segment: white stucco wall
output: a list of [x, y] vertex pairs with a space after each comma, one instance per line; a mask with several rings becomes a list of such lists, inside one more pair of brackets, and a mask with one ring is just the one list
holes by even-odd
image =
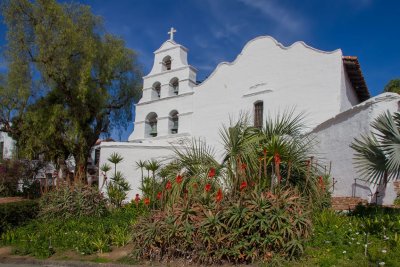
[[[141, 170], [137, 169], [136, 162], [148, 160], [168, 161], [172, 152], [172, 145], [165, 141], [152, 142], [154, 143], [148, 142], [146, 144], [122, 142], [105, 142], [101, 144], [101, 152], [99, 166], [101, 166], [105, 163], [109, 164], [112, 168], [108, 173], [109, 180], [113, 176], [114, 170], [114, 166], [107, 160], [113, 152], [117, 152], [125, 159], [117, 165], [117, 171], [121, 171], [130, 184], [132, 189], [129, 193], [127, 200], [128, 201], [134, 198], [135, 194], [141, 193], [139, 189], [141, 181]], [[100, 170], [99, 183], [99, 187], [102, 186], [104, 178]], [[147, 170], [143, 170], [146, 177], [147, 175]], [[105, 192], [106, 185], [102, 190]], [[176, 147], [180, 147], [177, 144]]]
[[341, 79], [343, 64], [341, 51], [325, 52], [311, 48], [301, 42], [297, 42], [289, 47], [285, 47], [272, 38], [263, 36], [249, 42], [234, 62], [230, 63], [221, 63], [206, 81], [194, 88], [193, 128], [192, 133], [196, 136], [204, 136], [209, 143], [217, 145], [219, 141], [219, 135], [218, 130], [222, 124], [228, 124], [230, 116], [237, 117], [240, 111], [249, 112], [252, 116], [254, 103], [259, 100], [264, 101], [264, 119], [269, 114], [274, 114], [285, 109], [295, 108], [297, 112], [306, 111], [308, 126], [315, 126], [340, 112], [341, 100]]
[[[360, 138], [361, 135], [372, 131], [370, 124], [377, 116], [388, 110], [392, 112], [398, 111], [400, 98], [398, 94], [386, 93], [370, 99], [324, 122], [315, 128], [313, 132], [316, 136], [319, 143], [317, 151], [324, 157], [327, 162], [331, 161], [332, 165], [331, 174], [337, 182], [335, 186], [334, 196], [352, 196], [356, 189], [356, 196], [360, 197], [369, 201], [375, 201], [375, 199], [371, 199], [371, 192], [375, 194], [376, 186], [359, 180], [357, 180], [357, 187], [355, 184], [354, 178], [360, 178], [353, 164], [354, 151], [350, 148], [350, 144], [354, 141], [354, 138]], [[390, 182], [384, 193], [381, 188], [379, 202], [386, 204], [392, 204], [396, 196], [393, 188], [393, 184]]]
[[4, 132], [0, 132], [0, 142], [4, 142], [3, 155], [4, 159], [11, 159], [13, 155], [13, 151], [15, 150], [15, 142], [8, 134]]

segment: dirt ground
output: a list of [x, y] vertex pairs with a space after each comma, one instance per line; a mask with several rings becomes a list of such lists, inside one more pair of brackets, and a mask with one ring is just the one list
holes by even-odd
[[[57, 267], [55, 266], [76, 267], [90, 266], [97, 267], [99, 266], [104, 267], [150, 267], [148, 266], [157, 267], [199, 267], [203, 265], [191, 264], [181, 260], [166, 262], [146, 262], [136, 263], [129, 259], [128, 255], [129, 255], [133, 248], [131, 244], [124, 247], [114, 248], [111, 252], [88, 255], [82, 255], [74, 251], [66, 251], [54, 254], [49, 259], [42, 260], [29, 256], [14, 255], [13, 252], [12, 247], [0, 247], [0, 267], [7, 266], [19, 266], [23, 267], [32, 266], [40, 266]], [[209, 267], [227, 267], [233, 265], [223, 264], [224, 265], [206, 266]], [[253, 267], [258, 265], [234, 265], [237, 267]]]
[[17, 202], [25, 200], [21, 197], [1, 197], [0, 200], [0, 204], [5, 203]]

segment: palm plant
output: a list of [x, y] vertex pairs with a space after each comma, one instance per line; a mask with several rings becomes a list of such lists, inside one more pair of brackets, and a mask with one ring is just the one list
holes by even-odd
[[[240, 183], [244, 181], [249, 182], [249, 177], [257, 168], [257, 157], [254, 152], [261, 139], [258, 133], [258, 129], [253, 127], [249, 127], [249, 119], [247, 115], [241, 115], [238, 121], [234, 124], [231, 122], [229, 127], [225, 126], [220, 130], [220, 134], [225, 151], [225, 153], [222, 164], [227, 170], [227, 179], [229, 179], [228, 185], [232, 186], [232, 192], [239, 191]], [[246, 168], [242, 167], [246, 166]]]
[[146, 161], [144, 161], [140, 160], [136, 162], [136, 169], [139, 169], [140, 167], [141, 173], [141, 188], [143, 188], [144, 184], [144, 178], [143, 169], [144, 169], [146, 165]]
[[152, 197], [153, 207], [154, 209], [155, 199], [155, 192], [156, 180], [155, 173], [160, 167], [161, 166], [159, 162], [153, 159], [152, 160], [148, 162], [148, 168], [152, 173]]
[[392, 180], [398, 179], [400, 174], [400, 113], [397, 112], [392, 115], [389, 111], [380, 115], [371, 123], [371, 127], [376, 130], [366, 135], [362, 135], [359, 139], [355, 138], [354, 142], [351, 144], [351, 148], [355, 150], [355, 166], [362, 178], [371, 183], [385, 185]]
[[102, 185], [100, 191], [102, 190], [106, 182], [107, 178], [107, 172], [111, 170], [111, 166], [109, 164], [105, 163], [100, 167], [100, 170], [104, 173], [104, 177]]
[[108, 159], [108, 161], [109, 161], [114, 164], [114, 175], [116, 175], [117, 171], [117, 164], [123, 161], [123, 157], [118, 153], [114, 152], [115, 153], [112, 153]]
[[266, 124], [260, 133], [262, 138], [261, 145], [263, 149], [264, 163], [264, 177], [271, 180], [269, 182], [272, 189], [276, 184], [281, 185], [283, 182], [287, 185], [291, 185], [300, 188], [303, 193], [313, 193], [309, 191], [314, 189], [316, 183], [312, 182], [308, 183], [308, 180], [315, 178], [320, 174], [319, 168], [308, 169], [307, 163], [313, 153], [313, 148], [315, 144], [313, 137], [305, 134], [304, 115], [301, 113], [296, 115], [294, 110], [288, 110], [278, 115], [274, 118], [270, 117], [266, 118]]

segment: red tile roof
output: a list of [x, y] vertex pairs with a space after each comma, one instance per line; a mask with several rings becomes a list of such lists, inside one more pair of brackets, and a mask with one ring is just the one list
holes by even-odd
[[345, 56], [341, 59], [343, 59], [343, 63], [348, 76], [353, 87], [361, 103], [371, 97], [363, 75], [361, 69], [359, 62], [357, 57], [353, 56]]

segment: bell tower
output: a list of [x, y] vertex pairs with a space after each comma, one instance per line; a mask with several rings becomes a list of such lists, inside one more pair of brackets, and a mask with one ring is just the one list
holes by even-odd
[[128, 141], [139, 141], [165, 139], [178, 137], [184, 135], [190, 135], [191, 131], [192, 102], [193, 88], [196, 84], [196, 78], [197, 70], [193, 67], [189, 65], [187, 60], [188, 52], [187, 48], [175, 42], [174, 35], [177, 31], [172, 27], [169, 32], [169, 39], [162, 44], [161, 47], [154, 52], [154, 60], [152, 68], [149, 74], [143, 77], [143, 92], [142, 97], [136, 107], [135, 128]]

